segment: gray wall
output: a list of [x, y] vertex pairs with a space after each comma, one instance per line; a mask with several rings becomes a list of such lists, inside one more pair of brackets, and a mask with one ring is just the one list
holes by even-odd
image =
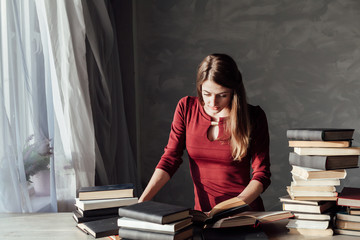
[[[356, 140], [360, 140], [360, 107], [360, 1], [339, 0], [335, 1], [268, 0], [264, 1], [246, 0], [219, 1], [195, 0], [137, 0], [135, 7], [136, 58], [138, 77], [138, 93], [140, 124], [140, 161], [142, 183], [145, 187], [160, 157], [167, 142], [174, 109], [178, 100], [184, 95], [195, 95], [195, 81], [196, 67], [206, 55], [216, 52], [226, 53], [234, 57], [243, 73], [249, 103], [261, 106], [267, 114], [271, 140], [272, 183], [263, 196], [266, 210], [279, 209], [278, 197], [286, 193], [285, 189], [291, 180], [290, 167], [288, 163], [288, 154], [291, 149], [287, 147], [286, 129], [297, 127], [343, 127], [356, 129]], [[156, 200], [193, 206], [193, 189], [189, 173], [187, 157], [185, 153], [184, 163], [174, 177], [158, 195]], [[348, 186], [355, 186], [359, 181], [359, 169], [348, 170], [348, 177], [341, 182]]]

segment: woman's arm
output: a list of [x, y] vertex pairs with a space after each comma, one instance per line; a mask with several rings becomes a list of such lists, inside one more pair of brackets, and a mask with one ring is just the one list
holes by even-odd
[[148, 184], [138, 201], [138, 202], [142, 202], [151, 200], [164, 185], [169, 181], [170, 177], [170, 175], [162, 169], [156, 168]]
[[263, 184], [256, 180], [251, 180], [253, 181], [250, 181], [246, 188], [240, 193], [237, 197], [244, 201], [245, 203], [249, 204], [253, 202], [263, 191]]

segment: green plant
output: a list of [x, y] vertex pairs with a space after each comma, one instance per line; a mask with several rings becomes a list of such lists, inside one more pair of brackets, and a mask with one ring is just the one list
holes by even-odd
[[34, 135], [30, 135], [26, 141], [23, 152], [24, 170], [25, 168], [26, 180], [31, 183], [30, 177], [43, 170], [48, 170], [50, 163], [50, 159], [53, 154], [52, 149], [50, 146], [50, 140], [46, 138], [35, 139]]

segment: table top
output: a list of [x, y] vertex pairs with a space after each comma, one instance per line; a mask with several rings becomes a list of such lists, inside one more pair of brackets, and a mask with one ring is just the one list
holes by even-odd
[[[12, 240], [15, 239], [28, 239], [32, 240], [37, 239], [65, 239], [69, 240], [74, 239], [95, 239], [91, 236], [86, 234], [76, 227], [76, 222], [73, 220], [71, 211], [64, 213], [44, 213], [22, 214], [14, 214], [0, 213], [0, 239]], [[277, 239], [281, 240], [314, 239], [340, 239], [349, 240], [358, 239], [360, 238], [343, 235], [337, 235], [323, 238], [297, 235], [291, 235], [287, 234], [286, 224], [288, 220], [282, 220], [280, 221], [264, 224], [259, 228], [254, 229], [250, 228], [226, 229], [217, 229], [195, 230], [194, 240], [205, 240], [220, 239], [217, 237], [221, 236], [221, 239]], [[100, 239], [110, 239], [108, 238], [97, 238]]]

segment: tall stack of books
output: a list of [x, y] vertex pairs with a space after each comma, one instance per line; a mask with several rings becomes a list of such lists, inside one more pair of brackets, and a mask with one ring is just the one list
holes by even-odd
[[138, 202], [138, 198], [134, 196], [134, 186], [130, 182], [125, 184], [121, 184], [90, 187], [83, 187], [78, 190], [77, 197], [75, 200], [75, 210], [73, 214], [73, 218], [77, 223], [77, 227], [87, 233], [95, 237], [103, 237], [118, 234], [117, 217], [118, 219], [118, 208], [134, 204]]
[[335, 227], [334, 231], [338, 234], [350, 235], [355, 236], [360, 236], [360, 188], [348, 187], [344, 187], [340, 193], [338, 198], [337, 205], [343, 207], [342, 210], [337, 213], [336, 214]]
[[143, 240], [148, 240], [155, 239], [159, 240], [166, 239], [175, 239], [179, 240], [191, 238], [193, 235], [192, 218], [190, 214], [190, 209], [186, 207], [170, 204], [151, 201], [147, 201], [122, 208], [119, 208], [118, 215], [119, 213], [117, 224], [119, 228], [118, 233], [120, 238]]
[[354, 129], [291, 129], [287, 131], [287, 137], [289, 141], [289, 147], [293, 147], [294, 151], [289, 153], [289, 162], [292, 167], [292, 182], [287, 188], [288, 196], [279, 198], [283, 205], [283, 209], [293, 211], [295, 218], [290, 220], [287, 226], [290, 233], [297, 233], [305, 235], [314, 235], [318, 236], [333, 235], [331, 220], [338, 194], [335, 187], [340, 185], [340, 180], [345, 178], [347, 173], [345, 169], [358, 167], [358, 157], [360, 154], [360, 148], [351, 146]]

